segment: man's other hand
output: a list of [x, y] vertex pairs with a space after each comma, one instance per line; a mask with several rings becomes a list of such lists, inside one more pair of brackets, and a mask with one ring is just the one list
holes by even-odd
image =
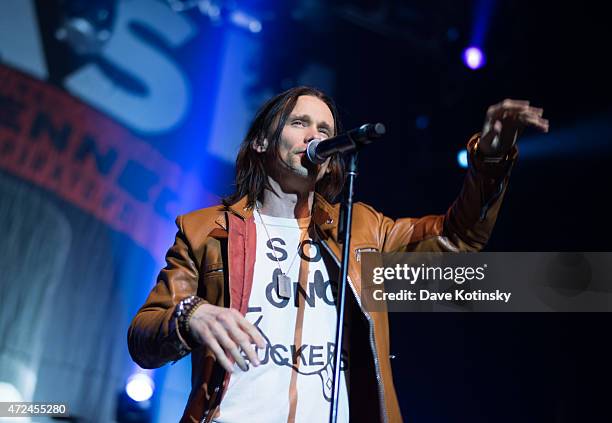
[[498, 159], [503, 159], [508, 153], [514, 145], [522, 132], [527, 127], [533, 127], [543, 132], [548, 132], [549, 127], [549, 123], [547, 119], [542, 118], [543, 109], [529, 106], [529, 101], [521, 100], [505, 99], [505, 100], [488, 108], [480, 140], [478, 144], [478, 149], [483, 156], [487, 158]]
[[266, 345], [264, 338], [256, 327], [245, 319], [239, 311], [208, 304], [203, 304], [196, 309], [189, 321], [190, 330], [195, 340], [200, 344], [209, 347], [215, 355], [218, 361], [231, 374], [233, 366], [230, 357], [234, 359], [236, 363], [243, 371], [247, 371], [249, 367], [241, 353], [241, 349], [252, 364], [256, 366], [260, 364], [256, 353], [253, 344], [263, 349]]

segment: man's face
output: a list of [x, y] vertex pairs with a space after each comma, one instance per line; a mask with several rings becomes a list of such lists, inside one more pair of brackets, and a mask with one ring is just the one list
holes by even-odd
[[306, 156], [307, 143], [314, 139], [324, 139], [332, 136], [334, 131], [334, 119], [331, 111], [325, 102], [313, 96], [305, 95], [299, 97], [282, 130], [278, 145], [278, 151], [280, 160], [278, 176], [287, 175], [294, 175], [299, 177], [317, 181], [321, 179], [327, 171], [330, 159], [318, 167], [310, 163]]

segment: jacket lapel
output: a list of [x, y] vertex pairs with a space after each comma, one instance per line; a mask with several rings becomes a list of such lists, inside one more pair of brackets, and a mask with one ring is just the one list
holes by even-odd
[[228, 264], [230, 296], [230, 307], [240, 311], [244, 315], [246, 314], [253, 281], [254, 268], [256, 251], [256, 236], [255, 225], [252, 210], [247, 207], [247, 198], [246, 196], [230, 207], [226, 214], [228, 230]]

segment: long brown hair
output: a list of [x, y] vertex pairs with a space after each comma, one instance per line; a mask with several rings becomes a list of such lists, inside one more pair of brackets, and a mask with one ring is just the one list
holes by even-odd
[[[305, 86], [292, 88], [277, 95], [266, 102], [258, 111], [240, 147], [236, 161], [235, 192], [223, 199], [223, 204], [227, 206], [235, 203], [244, 196], [248, 196], [248, 207], [254, 207], [256, 201], [263, 201], [264, 189], [272, 190], [269, 184], [265, 164], [270, 160], [275, 160], [278, 156], [278, 142], [288, 117], [294, 108], [298, 98], [304, 95], [313, 96], [323, 101], [329, 108], [332, 113], [334, 121], [334, 135], [341, 131], [341, 126], [336, 107], [332, 99], [318, 89]], [[345, 179], [345, 171], [344, 164], [341, 154], [332, 155], [329, 165], [329, 171], [315, 186], [315, 191], [331, 202], [341, 192]], [[268, 147], [264, 153], [259, 153], [252, 148], [252, 141], [257, 140], [262, 140], [268, 138]]]

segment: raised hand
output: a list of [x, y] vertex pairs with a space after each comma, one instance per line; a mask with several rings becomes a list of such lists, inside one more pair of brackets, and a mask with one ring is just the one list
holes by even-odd
[[480, 140], [478, 145], [478, 149], [485, 158], [497, 159], [502, 160], [514, 145], [522, 132], [527, 127], [533, 127], [543, 132], [548, 132], [549, 127], [549, 123], [547, 119], [542, 118], [543, 109], [530, 106], [529, 101], [521, 100], [505, 99], [505, 100], [488, 108]]

